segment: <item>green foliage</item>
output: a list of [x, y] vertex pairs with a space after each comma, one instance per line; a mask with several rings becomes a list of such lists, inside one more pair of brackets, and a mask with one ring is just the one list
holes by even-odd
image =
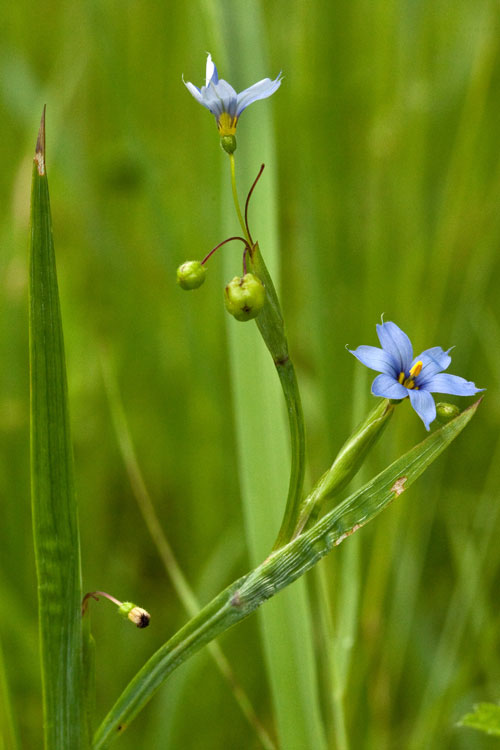
[[457, 725], [467, 727], [474, 728], [487, 734], [500, 737], [500, 705], [488, 703], [481, 703], [474, 706], [474, 711], [464, 716]]

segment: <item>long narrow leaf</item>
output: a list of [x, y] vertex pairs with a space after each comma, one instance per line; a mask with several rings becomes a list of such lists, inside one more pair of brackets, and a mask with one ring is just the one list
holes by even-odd
[[273, 554], [254, 570], [225, 589], [154, 654], [129, 684], [99, 728], [94, 739], [94, 750], [103, 750], [139, 712], [170, 673], [191, 655], [218, 635], [251, 613], [263, 603], [308, 571], [328, 552], [375, 517], [395, 499], [404, 493], [464, 428], [473, 416], [480, 402], [478, 401], [445, 426], [438, 430], [397, 460], [317, 522], [310, 530]]
[[63, 338], [52, 232], [48, 185], [45, 164], [45, 126], [44, 113], [37, 142], [32, 184], [30, 276], [30, 355], [31, 377], [31, 473], [33, 528], [38, 584], [45, 746], [47, 750], [74, 750], [85, 746], [81, 694], [82, 675], [81, 660], [81, 583], [79, 538], [73, 476], [73, 463], [67, 402], [67, 389]]

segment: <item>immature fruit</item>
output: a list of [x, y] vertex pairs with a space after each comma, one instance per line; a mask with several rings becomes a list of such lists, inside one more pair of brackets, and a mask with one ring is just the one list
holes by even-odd
[[181, 288], [188, 290], [196, 289], [204, 283], [206, 275], [206, 267], [198, 261], [187, 261], [180, 266], [177, 270], [177, 281]]
[[260, 280], [253, 274], [248, 273], [241, 277], [235, 277], [226, 285], [224, 296], [225, 306], [228, 312], [232, 315], [239, 321], [247, 321], [256, 317], [264, 306], [266, 298], [266, 294], [264, 286]]

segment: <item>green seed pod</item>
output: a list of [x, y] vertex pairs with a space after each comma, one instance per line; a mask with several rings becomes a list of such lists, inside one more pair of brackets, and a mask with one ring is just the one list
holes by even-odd
[[199, 261], [185, 261], [177, 270], [177, 282], [184, 290], [192, 290], [198, 288], [204, 283], [207, 271], [205, 266]]
[[436, 404], [436, 412], [438, 420], [443, 423], [447, 422], [456, 417], [460, 414], [460, 409], [456, 405], [444, 402], [440, 402]]
[[266, 298], [266, 294], [264, 286], [260, 280], [253, 274], [248, 273], [242, 277], [235, 277], [226, 285], [224, 296], [225, 306], [228, 312], [239, 321], [247, 321], [256, 317], [264, 306]]
[[235, 151], [237, 146], [236, 137], [233, 135], [226, 135], [221, 137], [220, 142], [222, 148], [226, 153], [231, 154]]

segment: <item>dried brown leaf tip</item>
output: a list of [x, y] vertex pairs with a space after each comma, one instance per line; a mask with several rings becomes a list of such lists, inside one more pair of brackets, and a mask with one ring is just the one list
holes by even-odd
[[46, 108], [44, 104], [36, 146], [36, 150], [34, 160], [37, 164], [37, 168], [39, 176], [45, 175], [45, 116]]

